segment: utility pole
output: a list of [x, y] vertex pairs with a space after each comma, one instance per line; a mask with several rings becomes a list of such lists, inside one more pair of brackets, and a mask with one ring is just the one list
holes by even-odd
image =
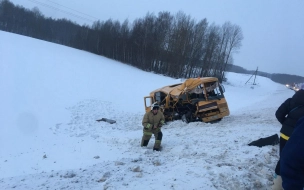
[[244, 84], [248, 84], [246, 83], [251, 79], [253, 75], [255, 76], [254, 79], [253, 85], [256, 85], [255, 81], [258, 70], [258, 66], [256, 70], [253, 74], [252, 76], [251, 74], [251, 78], [250, 76], [249, 80]]

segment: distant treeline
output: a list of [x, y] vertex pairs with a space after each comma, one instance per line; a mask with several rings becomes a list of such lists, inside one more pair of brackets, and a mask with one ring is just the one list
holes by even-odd
[[276, 82], [283, 84], [290, 84], [297, 83], [295, 84], [302, 83], [304, 82], [304, 77], [295, 75], [283, 74], [272, 74], [271, 79]]
[[[272, 74], [260, 71], [257, 71], [257, 75], [269, 78], [273, 81], [282, 84], [291, 84], [296, 83], [296, 84], [304, 82], [304, 77], [295, 75], [286, 74], [282, 74], [274, 73]], [[231, 72], [247, 74], [255, 74], [255, 71], [249, 70], [244, 69], [244, 68], [239, 66], [233, 65], [228, 64], [227, 69], [227, 71]]]
[[224, 75], [228, 63], [233, 65], [233, 55], [241, 46], [243, 35], [240, 27], [229, 22], [225, 23], [221, 26], [210, 24], [204, 19], [198, 22], [182, 12], [172, 15], [168, 12], [160, 12], [157, 16], [149, 13], [143, 18], [137, 19], [131, 24], [127, 19], [122, 23], [110, 19], [106, 21], [97, 21], [91, 26], [85, 25], [81, 26], [66, 19], [54, 19], [45, 17], [37, 8], [30, 10], [20, 6], [16, 6], [8, 0], [0, 0], [0, 30], [11, 32], [60, 44], [91, 52], [100, 55], [134, 66], [143, 70], [157, 73], [176, 78], [184, 78], [202, 76], [214, 76], [221, 79]]

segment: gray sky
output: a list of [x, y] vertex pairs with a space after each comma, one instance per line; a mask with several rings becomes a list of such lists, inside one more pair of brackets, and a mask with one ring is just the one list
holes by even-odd
[[181, 11], [199, 21], [205, 18], [210, 24], [214, 23], [220, 26], [227, 21], [240, 26], [243, 32], [244, 38], [242, 42], [242, 46], [238, 53], [234, 55], [234, 64], [250, 70], [255, 70], [258, 66], [259, 70], [271, 73], [284, 73], [304, 76], [303, 68], [304, 58], [304, 0], [197, 0], [9, 0], [15, 4], [18, 4], [30, 9], [37, 6], [45, 16], [56, 18], [60, 18], [64, 17], [81, 24], [86, 24], [90, 25], [98, 19], [102, 21], [110, 18], [123, 22], [126, 18], [131, 22], [137, 18], [143, 18], [148, 12], [157, 14], [161, 11], [168, 11], [174, 14]]

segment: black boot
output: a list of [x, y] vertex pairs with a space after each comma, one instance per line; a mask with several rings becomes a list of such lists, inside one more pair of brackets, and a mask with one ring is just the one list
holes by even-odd
[[150, 140], [144, 140], [142, 144], [142, 146], [146, 146], [145, 147], [148, 145], [149, 141]]
[[158, 148], [153, 148], [153, 152], [155, 150], [156, 151], [160, 151], [160, 149]]

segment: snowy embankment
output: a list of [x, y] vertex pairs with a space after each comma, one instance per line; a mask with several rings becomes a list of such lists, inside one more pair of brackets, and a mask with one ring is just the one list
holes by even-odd
[[[292, 91], [263, 77], [257, 77], [256, 85], [244, 84], [251, 76], [232, 73], [227, 74], [228, 82], [224, 84], [231, 115], [214, 124], [195, 122], [187, 124], [180, 121], [168, 122], [163, 128], [163, 152], [152, 152], [154, 137], [146, 148], [139, 147], [142, 134], [141, 120], [144, 113], [143, 96], [148, 95], [150, 91], [162, 86], [180, 81], [144, 72], [108, 59], [77, 50], [12, 34], [0, 32], [0, 40], [6, 42], [7, 46], [0, 45], [1, 51], [6, 53], [1, 63], [1, 72], [4, 68], [5, 73], [1, 73], [1, 81], [6, 81], [17, 88], [13, 88], [5, 82], [0, 84], [9, 94], [2, 94], [0, 99], [4, 106], [1, 133], [0, 176], [0, 189], [144, 189], [270, 189], [274, 167], [278, 158], [278, 146], [253, 147], [246, 145], [256, 139], [269, 136], [279, 132], [281, 126], [276, 120], [274, 114], [277, 108], [284, 100], [293, 95]], [[103, 117], [117, 120], [115, 124], [95, 121]]]

